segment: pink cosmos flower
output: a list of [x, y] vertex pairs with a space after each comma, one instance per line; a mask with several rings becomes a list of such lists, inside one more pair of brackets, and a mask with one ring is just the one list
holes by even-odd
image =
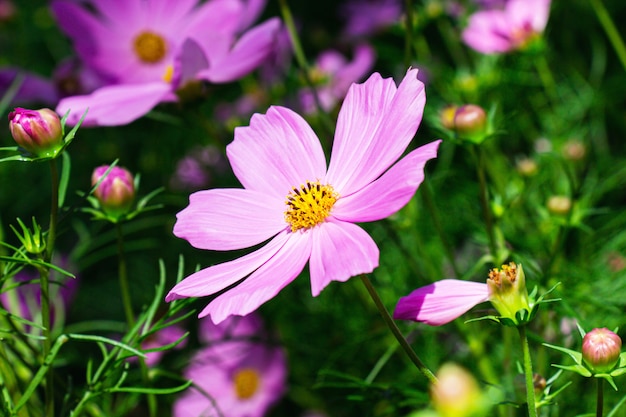
[[369, 36], [386, 27], [399, 22], [403, 11], [403, 5], [401, 0], [350, 0], [340, 7], [340, 11], [346, 20], [346, 25], [343, 31], [346, 36], [355, 37]]
[[479, 11], [470, 16], [469, 23], [462, 35], [463, 41], [472, 48], [479, 52], [487, 54], [498, 53], [503, 53], [523, 48], [534, 38], [543, 32], [547, 24], [550, 7], [550, 0], [509, 0], [502, 11], [497, 9]]
[[144, 115], [160, 102], [177, 101], [176, 90], [189, 82], [204, 80], [215, 83], [223, 83], [235, 80], [250, 72], [264, 60], [272, 50], [274, 36], [280, 25], [278, 19], [272, 19], [242, 34], [244, 28], [258, 15], [264, 4], [264, 0], [212, 0], [201, 3], [197, 0], [184, 0], [173, 2], [165, 0], [90, 0], [78, 3], [72, 0], [54, 0], [51, 7], [62, 29], [72, 38], [76, 50], [84, 63], [110, 82], [89, 95], [75, 96], [62, 99], [56, 110], [63, 115], [69, 108], [73, 112], [68, 119], [69, 124], [75, 124], [89, 107], [85, 125], [119, 125], [129, 123]]
[[[317, 59], [312, 69], [311, 77], [323, 110], [329, 112], [345, 97], [346, 93], [352, 84], [361, 80], [371, 71], [375, 60], [375, 53], [372, 47], [366, 44], [362, 44], [355, 47], [354, 55], [352, 61], [348, 61], [341, 53], [331, 50], [323, 52]], [[299, 91], [299, 100], [304, 112], [308, 114], [316, 113], [317, 109], [314, 94], [308, 87]]]
[[376, 72], [365, 83], [351, 85], [339, 114], [332, 153], [328, 167], [319, 139], [303, 118], [289, 109], [277, 106], [271, 107], [265, 115], [254, 114], [248, 127], [240, 127], [235, 130], [233, 142], [227, 146], [227, 156], [244, 189], [214, 189], [191, 194], [189, 206], [178, 214], [173, 233], [201, 250], [233, 250], [249, 247], [270, 240], [265, 246], [243, 257], [198, 271], [177, 284], [166, 297], [167, 301], [188, 297], [208, 296], [233, 286], [218, 296], [200, 313], [200, 318], [209, 315], [216, 324], [231, 315], [246, 315], [273, 297], [298, 276], [308, 261], [310, 271], [312, 295], [316, 296], [332, 281], [346, 281], [352, 276], [370, 272], [378, 266], [379, 250], [370, 236], [354, 223], [380, 220], [397, 212], [410, 200], [423, 180], [425, 162], [435, 157], [440, 141], [435, 141], [412, 151], [396, 163], [414, 136], [421, 121], [425, 103], [424, 84], [417, 79], [417, 69], [410, 69], [398, 87], [391, 78], [384, 79]]
[[285, 391], [286, 375], [286, 359], [283, 349], [279, 346], [273, 346], [259, 340], [263, 338], [262, 327], [253, 327], [260, 323], [258, 317], [251, 315], [241, 318], [237, 318], [224, 321], [216, 328], [200, 327], [200, 338], [206, 340], [207, 346], [194, 356], [189, 367], [184, 371], [185, 377], [193, 381], [203, 392], [193, 387], [175, 402], [173, 410], [173, 417], [203, 416], [258, 417], [266, 416], [267, 410], [282, 397]]
[[443, 325], [459, 317], [476, 305], [489, 300], [489, 291], [486, 283], [481, 283], [450, 279], [445, 279], [417, 289], [406, 296], [399, 299], [393, 315], [394, 319], [410, 320], [424, 323], [434, 326]]

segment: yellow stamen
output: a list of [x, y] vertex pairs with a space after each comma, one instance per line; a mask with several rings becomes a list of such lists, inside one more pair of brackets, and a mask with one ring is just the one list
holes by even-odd
[[286, 203], [288, 207], [285, 213], [285, 221], [290, 224], [292, 232], [302, 229], [309, 229], [323, 222], [330, 214], [332, 208], [339, 196], [330, 185], [322, 185], [318, 182], [312, 182], [308, 181], [303, 185], [298, 188], [294, 187], [292, 191], [287, 196]]
[[258, 390], [260, 383], [260, 376], [257, 370], [250, 368], [244, 368], [236, 371], [233, 377], [233, 381], [235, 386], [235, 392], [237, 397], [242, 400], [251, 398]]
[[174, 70], [173, 65], [167, 65], [165, 73], [162, 78], [165, 82], [169, 83], [172, 81]]
[[136, 36], [133, 43], [134, 50], [140, 60], [146, 63], [151, 64], [157, 63], [165, 57], [167, 50], [167, 45], [165, 39], [159, 34], [149, 31], [145, 31]]

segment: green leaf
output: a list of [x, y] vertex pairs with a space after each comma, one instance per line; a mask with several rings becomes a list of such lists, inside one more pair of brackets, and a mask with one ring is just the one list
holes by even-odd
[[62, 168], [59, 182], [58, 199], [58, 207], [61, 208], [64, 204], [65, 199], [68, 185], [70, 176], [71, 166], [71, 160], [69, 154], [66, 152], [62, 152]]

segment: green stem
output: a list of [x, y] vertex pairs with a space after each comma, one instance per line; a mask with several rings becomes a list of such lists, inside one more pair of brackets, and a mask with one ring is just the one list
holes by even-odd
[[414, 30], [413, 25], [414, 21], [413, 12], [414, 12], [412, 0], [405, 0], [406, 19], [405, 23], [406, 27], [405, 46], [405, 54], [404, 63], [407, 68], [411, 65], [412, 61], [412, 55], [414, 39], [413, 40]]
[[128, 282], [126, 261], [124, 253], [124, 240], [121, 223], [116, 223], [116, 228], [118, 252], [118, 274], [119, 282], [123, 305], [128, 326], [129, 329], [133, 327], [134, 323], [134, 316]]
[[557, 92], [556, 83], [544, 54], [541, 54], [540, 56], [533, 60], [540, 79], [547, 96], [549, 97], [552, 106], [555, 106], [558, 100], [558, 96]]
[[[44, 338], [43, 343], [42, 367], [51, 350], [51, 328], [49, 290], [49, 277], [50, 269], [45, 267], [40, 269], [40, 299], [42, 319], [43, 335]], [[58, 208], [59, 178], [56, 159], [49, 160], [50, 165], [51, 181], [51, 198], [50, 217], [46, 250], [44, 257], [44, 262], [51, 262], [56, 236], [56, 226], [58, 215]], [[52, 366], [46, 371], [45, 384], [45, 415], [50, 417], [54, 416], [53, 371]]]
[[494, 227], [494, 223], [491, 210], [489, 203], [488, 189], [484, 167], [484, 161], [483, 152], [472, 145], [470, 149], [475, 161], [480, 189], [480, 201], [483, 213], [488, 239], [489, 248], [493, 259], [493, 262], [497, 264], [498, 258]]
[[518, 329], [522, 346], [524, 370], [525, 376], [526, 388], [528, 411], [528, 417], [537, 417], [537, 412], [535, 404], [535, 398], [533, 376], [532, 364], [526, 330], [526, 326], [520, 325]]
[[591, 4], [597, 17], [609, 39], [623, 67], [626, 71], [626, 47], [616, 27], [613, 22], [609, 13], [604, 6], [601, 0], [590, 0]]
[[596, 413], [596, 417], [602, 417], [603, 415], [603, 386], [604, 386], [602, 378], [596, 378], [597, 380], [597, 402]]
[[423, 375], [428, 379], [431, 384], [437, 383], [437, 379], [433, 373], [426, 367], [409, 344], [395, 323], [393, 319], [383, 304], [377, 292], [369, 279], [366, 275], [361, 275], [360, 277], [368, 292], [387, 325], [409, 358]]

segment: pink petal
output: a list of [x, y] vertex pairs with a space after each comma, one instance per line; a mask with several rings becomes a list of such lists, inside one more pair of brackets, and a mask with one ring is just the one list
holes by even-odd
[[59, 26], [64, 33], [71, 37], [74, 42], [74, 46], [79, 55], [88, 62], [88, 58], [92, 55], [97, 53], [97, 48], [98, 42], [95, 40], [104, 38], [108, 35], [109, 31], [96, 17], [77, 2], [68, 0], [56, 0], [51, 3], [51, 10], [57, 21]]
[[424, 179], [424, 167], [427, 161], [437, 156], [437, 149], [441, 141], [439, 140], [423, 146], [413, 151], [397, 163], [381, 177], [358, 192], [347, 197], [339, 199], [333, 208], [332, 216], [341, 220], [352, 222], [366, 222], [380, 220], [393, 214], [406, 205]]
[[171, 91], [171, 85], [161, 82], [153, 83], [121, 85], [116, 85], [103, 87], [88, 95], [73, 96], [62, 99], [56, 109], [57, 113], [64, 115], [68, 110], [72, 110], [67, 120], [68, 125], [76, 125], [87, 108], [88, 112], [84, 122], [84, 126], [113, 126], [127, 124], [138, 119], [147, 113], [164, 99]]
[[281, 290], [298, 276], [303, 269], [311, 254], [311, 240], [307, 233], [296, 233], [287, 233], [289, 238], [283, 247], [272, 257], [241, 283], [210, 302], [206, 308], [200, 313], [199, 317], [210, 315], [213, 322], [217, 324], [232, 315], [244, 316], [255, 310], [261, 305], [278, 294]]
[[417, 69], [410, 69], [397, 89], [392, 79], [383, 79], [376, 72], [362, 85], [353, 84], [348, 92], [339, 114], [331, 159], [328, 171], [327, 180], [340, 195], [346, 196], [357, 191], [377, 178], [399, 158], [414, 136], [421, 121], [425, 102], [424, 84], [417, 79]]
[[308, 180], [313, 181], [325, 178], [325, 158], [319, 140], [311, 128], [303, 118], [289, 109], [273, 105], [265, 115], [257, 114], [253, 115], [249, 127], [239, 127], [235, 129], [235, 139], [227, 148], [227, 154], [235, 174], [245, 188], [272, 195], [284, 200], [293, 187], [297, 187]]
[[174, 226], [174, 235], [187, 241], [193, 246], [200, 249], [215, 250], [233, 250], [253, 246], [266, 240], [288, 227], [284, 219], [285, 204], [283, 200], [274, 198], [263, 193], [242, 189], [213, 189], [190, 194], [190, 204], [183, 210], [177, 214], [177, 221]]
[[518, 27], [522, 27], [528, 23], [535, 32], [539, 33], [543, 32], [548, 22], [551, 0], [510, 0], [506, 5], [506, 14], [514, 25]]
[[434, 326], [443, 325], [457, 318], [479, 303], [488, 301], [489, 295], [487, 284], [450, 279], [445, 279], [417, 289], [408, 295], [399, 299], [394, 312], [394, 319], [412, 320]]
[[513, 24], [508, 18], [504, 12], [500, 10], [488, 10], [475, 13], [470, 17], [468, 25], [462, 33], [462, 40], [473, 49], [484, 54], [499, 53], [507, 52], [513, 48], [509, 35]]
[[316, 296], [332, 281], [339, 281], [344, 282], [353, 276], [372, 272], [378, 266], [379, 250], [372, 238], [361, 228], [355, 224], [336, 221], [329, 221], [310, 230], [313, 243], [310, 262], [310, 271], [312, 295]]
[[[245, 11], [241, 0], [212, 0], [202, 4], [194, 11], [187, 28], [185, 28], [185, 35], [192, 38], [205, 48], [211, 49], [208, 35], [213, 33], [218, 34], [226, 39], [230, 42], [234, 39], [242, 19], [242, 15]], [[171, 7], [171, 3], [165, 2], [167, 4]]]
[[246, 32], [227, 54], [223, 56], [217, 61], [213, 59], [213, 55], [209, 54], [211, 65], [209, 68], [198, 73], [198, 78], [207, 80], [214, 83], [224, 83], [236, 80], [247, 74], [260, 65], [274, 50], [277, 35], [280, 28], [280, 19], [274, 18]]
[[213, 266], [199, 271], [191, 275], [183, 280], [170, 290], [165, 299], [168, 302], [178, 299], [190, 297], [200, 297], [210, 295], [218, 292], [233, 284], [252, 273], [280, 252], [282, 247], [285, 245], [291, 235], [287, 233], [281, 233], [271, 240], [268, 244], [257, 250], [249, 254], [234, 260]]

